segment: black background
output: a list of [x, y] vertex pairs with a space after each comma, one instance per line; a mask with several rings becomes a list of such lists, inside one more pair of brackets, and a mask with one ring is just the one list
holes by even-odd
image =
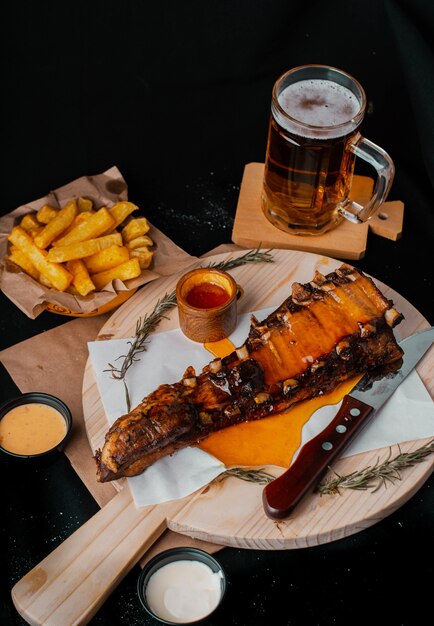
[[[13, 3], [3, 24], [2, 146], [4, 158], [0, 215], [84, 174], [97, 174], [116, 164], [129, 184], [129, 198], [140, 206], [150, 221], [191, 254], [199, 255], [221, 243], [229, 243], [244, 164], [264, 160], [271, 91], [274, 81], [285, 70], [307, 62], [334, 65], [354, 75], [365, 88], [369, 105], [362, 132], [393, 155], [397, 172], [390, 198], [405, 201], [404, 237], [396, 243], [370, 235], [366, 257], [355, 264], [401, 293], [433, 324], [434, 172], [434, 67], [431, 44], [434, 31], [434, 15], [431, 0], [223, 1], [215, 3], [167, 0], [161, 3], [122, 1]], [[295, 551], [267, 552], [226, 549], [218, 554], [230, 580], [226, 601], [208, 624], [350, 624], [377, 621], [387, 624], [421, 624], [432, 571], [433, 478], [405, 505], [383, 521], [353, 536], [327, 545]], [[63, 457], [53, 467], [24, 475], [4, 469], [1, 521], [3, 557], [1, 561], [2, 624], [22, 624], [10, 601], [10, 587], [99, 508]], [[134, 568], [94, 618], [93, 624], [153, 624], [141, 608], [134, 590], [139, 568]], [[68, 321], [46, 312], [31, 321], [0, 293], [0, 349]], [[0, 374], [1, 402], [18, 391], [3, 369]]]

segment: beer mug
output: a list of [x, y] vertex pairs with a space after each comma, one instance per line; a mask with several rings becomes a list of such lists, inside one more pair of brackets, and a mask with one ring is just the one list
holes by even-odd
[[[335, 227], [344, 218], [356, 223], [363, 222], [370, 218], [386, 199], [394, 178], [394, 166], [391, 158], [384, 150], [362, 136], [359, 131], [365, 113], [366, 97], [363, 89], [356, 79], [339, 69], [322, 65], [306, 65], [288, 71], [277, 80], [273, 89], [262, 196], [262, 209], [268, 220], [278, 228], [291, 234], [310, 235], [319, 235]], [[349, 199], [356, 155], [375, 167], [377, 174], [372, 196], [365, 206]]]

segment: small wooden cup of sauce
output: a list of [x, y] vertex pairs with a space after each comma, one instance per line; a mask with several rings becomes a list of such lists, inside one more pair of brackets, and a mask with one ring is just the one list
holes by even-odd
[[180, 328], [187, 337], [194, 341], [204, 343], [218, 341], [230, 335], [236, 327], [237, 317], [237, 301], [239, 289], [235, 281], [228, 273], [212, 268], [200, 268], [191, 271], [182, 276], [177, 283], [176, 290]]
[[0, 452], [11, 460], [31, 460], [43, 462], [54, 459], [64, 447], [72, 429], [72, 416], [67, 406], [59, 399], [49, 394], [38, 392], [30, 392], [5, 402], [0, 407]]

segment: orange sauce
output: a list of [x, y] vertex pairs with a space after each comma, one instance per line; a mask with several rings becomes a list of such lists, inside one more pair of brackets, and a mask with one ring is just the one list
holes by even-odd
[[221, 340], [214, 342], [209, 342], [204, 344], [205, 349], [206, 349], [212, 354], [216, 357], [223, 358], [228, 355], [236, 349], [232, 342], [229, 339], [225, 338]]
[[230, 296], [226, 290], [220, 285], [210, 282], [203, 282], [193, 286], [186, 294], [185, 299], [188, 304], [196, 308], [205, 309], [215, 308], [224, 304], [229, 300]]
[[36, 403], [30, 403], [17, 406], [4, 415], [0, 422], [0, 445], [6, 450], [15, 454], [28, 455], [38, 454], [54, 448], [66, 435], [67, 428], [65, 419], [57, 410], [48, 405]]
[[[294, 454], [301, 444], [303, 426], [316, 410], [326, 405], [338, 403], [354, 386], [361, 376], [356, 376], [342, 383], [332, 392], [303, 402], [282, 413], [255, 421], [241, 423], [216, 432], [211, 435], [198, 446], [221, 461], [228, 467], [233, 466], [251, 466], [274, 465], [282, 467], [289, 467]], [[206, 349], [216, 356], [223, 358], [235, 348], [229, 340], [225, 339], [219, 342], [204, 344]]]

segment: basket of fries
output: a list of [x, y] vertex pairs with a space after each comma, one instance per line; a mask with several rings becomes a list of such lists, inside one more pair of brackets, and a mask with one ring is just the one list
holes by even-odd
[[[114, 308], [133, 295], [139, 286], [171, 271], [166, 265], [171, 252], [167, 238], [154, 228], [157, 239], [162, 237], [162, 257], [159, 263], [154, 263], [154, 254], [158, 245], [151, 236], [151, 226], [145, 216], [141, 215], [138, 206], [127, 199], [127, 186], [118, 169], [114, 167], [98, 176], [81, 178], [49, 194], [45, 197], [18, 208], [0, 221], [0, 286], [3, 292], [30, 317], [34, 318], [44, 310], [71, 316], [92, 316], [101, 314]], [[176, 255], [186, 256], [185, 264], [192, 258], [174, 245]]]

